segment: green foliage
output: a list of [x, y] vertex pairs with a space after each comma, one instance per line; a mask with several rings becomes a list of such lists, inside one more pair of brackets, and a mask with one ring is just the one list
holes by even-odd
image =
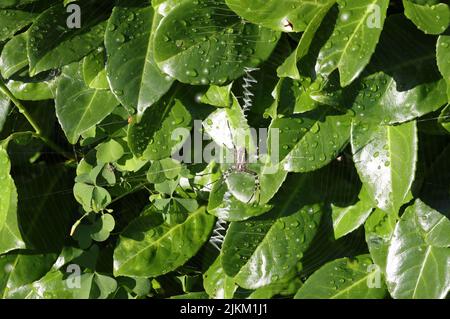
[[[450, 10], [447, 1], [420, 0], [120, 0], [114, 1], [4, 0], [0, 4], [0, 298], [297, 298], [301, 299], [320, 298], [447, 298], [450, 287], [450, 161]], [[70, 3], [81, 7], [81, 27], [70, 28], [66, 20], [73, 18], [66, 7]], [[252, 128], [268, 128], [267, 134], [251, 135]], [[232, 163], [222, 161], [231, 155]]]

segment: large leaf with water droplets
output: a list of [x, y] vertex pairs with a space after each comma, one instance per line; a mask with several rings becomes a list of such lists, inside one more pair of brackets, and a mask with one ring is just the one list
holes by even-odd
[[231, 223], [226, 235], [222, 250], [222, 263], [225, 273], [229, 276], [234, 277], [235, 282], [240, 286], [249, 289], [256, 289], [294, 276], [301, 268], [300, 262], [304, 252], [309, 246], [315, 234], [322, 215], [322, 206], [309, 201], [306, 188], [312, 180], [306, 175], [293, 177], [286, 182], [274, 200], [277, 205], [268, 213], [246, 221]]
[[268, 58], [275, 47], [279, 37], [279, 33], [274, 31], [246, 23], [241, 23], [241, 18], [231, 13], [222, 0], [186, 0], [172, 10], [168, 14], [161, 22], [157, 29], [154, 41], [155, 51], [154, 55], [155, 60], [162, 71], [182, 82], [196, 85], [205, 84], [221, 85], [242, 75], [245, 67], [255, 67]]
[[189, 133], [192, 120], [192, 116], [186, 108], [189, 102], [189, 97], [184, 97], [182, 87], [178, 86], [174, 86], [168, 93], [151, 108], [147, 109], [144, 113], [141, 119], [133, 118], [132, 122], [128, 130], [128, 142], [131, 150], [135, 156], [153, 160], [157, 160], [169, 157], [177, 150], [181, 147], [188, 137], [186, 133]]
[[69, 28], [68, 21], [70, 15], [62, 3], [54, 5], [41, 14], [35, 21], [29, 30], [27, 45], [30, 68], [30, 75], [34, 75], [43, 71], [59, 68], [70, 63], [77, 61], [99, 46], [103, 41], [106, 23], [106, 19], [111, 9], [111, 3], [98, 0], [89, 0], [78, 3], [82, 13], [82, 19], [81, 28]]
[[335, 21], [325, 20], [324, 23], [335, 23], [333, 32], [319, 52], [317, 63], [315, 68], [317, 73], [327, 76], [337, 69], [339, 70], [341, 86], [346, 86], [355, 80], [369, 62], [378, 42], [386, 15], [386, 12], [389, 4], [389, 0], [362, 0], [358, 1], [343, 1], [339, 8], [339, 13], [334, 16]]
[[381, 125], [373, 123], [369, 124], [361, 123], [353, 123], [352, 128], [351, 141], [354, 161], [360, 177], [367, 191], [370, 198], [378, 208], [396, 214], [408, 198], [415, 175], [418, 152], [418, 143], [416, 122], [409, 122], [397, 126]]
[[57, 254], [41, 254], [19, 253], [11, 253], [0, 256], [0, 267], [2, 271], [0, 274], [0, 298], [10, 298], [14, 296], [14, 294], [24, 286], [38, 280], [48, 272], [56, 260]]
[[272, 122], [270, 127], [269, 138], [271, 142], [277, 139], [272, 129], [278, 129], [279, 135], [279, 159], [286, 171], [295, 172], [306, 172], [318, 169], [330, 163], [348, 143], [350, 135], [351, 119], [350, 114], [343, 114], [334, 110], [329, 107], [322, 107], [311, 112], [305, 113], [301, 116], [276, 118]]
[[418, 28], [426, 33], [431, 34], [441, 34], [449, 27], [450, 23], [450, 9], [448, 5], [444, 3], [432, 4], [431, 5], [425, 4], [421, 4], [415, 3], [418, 1], [410, 0], [403, 0], [403, 4], [405, 9], [405, 14]]
[[153, 41], [156, 29], [162, 17], [155, 12], [148, 1], [124, 0], [117, 4], [109, 20], [105, 36], [105, 43], [108, 54], [107, 71], [110, 84], [113, 92], [121, 103], [131, 110], [137, 109], [140, 115], [147, 108], [156, 102], [162, 95], [168, 91], [173, 81], [169, 76], [163, 74], [156, 65], [153, 56], [154, 52]]
[[386, 294], [386, 288], [383, 282], [379, 281], [379, 287], [376, 287], [377, 282], [375, 277], [380, 275], [379, 271], [372, 267], [372, 261], [368, 255], [361, 255], [353, 259], [347, 258], [338, 259], [328, 263], [323, 266], [310, 277], [299, 290], [294, 298], [303, 299], [383, 299]]
[[61, 126], [66, 136], [70, 143], [76, 144], [81, 134], [100, 122], [111, 113], [118, 103], [113, 94], [108, 90], [100, 90], [89, 88], [84, 81], [80, 63], [74, 63], [65, 67], [58, 83], [55, 102], [56, 106], [56, 113]]
[[195, 254], [208, 239], [214, 225], [215, 218], [205, 212], [205, 208], [203, 206], [191, 214], [181, 223], [170, 224], [163, 222], [160, 213], [152, 209], [132, 222], [124, 231], [120, 236], [120, 240], [114, 252], [114, 275], [121, 276], [151, 277], [165, 274], [184, 264]]
[[38, 15], [38, 13], [34, 13], [30, 11], [18, 10], [13, 10], [7, 9], [5, 10], [0, 10], [0, 30], [2, 31], [0, 34], [0, 41], [3, 41], [13, 37], [15, 33], [32, 22], [34, 18]]
[[430, 298], [445, 298], [450, 288], [450, 270], [448, 266], [450, 262], [450, 240], [448, 235], [450, 231], [450, 220], [419, 200], [416, 200], [415, 204], [408, 207], [395, 229], [388, 252], [386, 275], [389, 290], [393, 298], [411, 298], [415, 299]]
[[383, 121], [387, 123], [394, 123], [405, 122], [436, 110], [447, 101], [446, 84], [439, 72], [436, 62], [436, 38], [425, 34], [415, 28], [413, 24], [401, 15], [395, 15], [388, 18], [379, 44], [371, 62], [367, 68], [367, 72], [358, 88], [350, 88], [348, 93], [354, 96], [355, 89], [358, 93], [353, 103], [353, 107], [358, 116], [365, 118], [369, 117], [377, 121]]
[[316, 12], [329, 3], [335, 1], [327, 0], [295, 0], [289, 1], [267, 0], [226, 0], [227, 5], [235, 12], [245, 19], [253, 23], [262, 25], [271, 29], [287, 32], [297, 32], [304, 31], [307, 26], [314, 16]]

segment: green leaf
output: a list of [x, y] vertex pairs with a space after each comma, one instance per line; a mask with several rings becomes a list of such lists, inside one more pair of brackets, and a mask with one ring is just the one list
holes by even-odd
[[[231, 13], [222, 0], [202, 0], [200, 6], [198, 0], [186, 0], [169, 12], [159, 25], [154, 39], [155, 51], [155, 60], [162, 71], [182, 82], [196, 85], [207, 84], [222, 85], [241, 76], [244, 72], [244, 67], [255, 67], [268, 58], [278, 42], [280, 33], [251, 24], [241, 23], [241, 18]], [[229, 14], [223, 14], [228, 10]]]
[[2, 130], [7, 118], [10, 111], [10, 102], [9, 98], [5, 96], [1, 91], [0, 93], [0, 132], [1, 134]]
[[292, 53], [277, 70], [278, 77], [289, 77], [296, 80], [300, 80], [301, 78], [297, 65], [298, 61], [305, 57], [308, 53], [315, 37], [316, 33], [320, 26], [324, 18], [327, 14], [330, 9], [335, 3], [335, 1], [330, 1], [319, 9], [309, 23], [300, 39], [297, 47]]
[[344, 236], [353, 231], [363, 224], [372, 212], [374, 206], [368, 195], [366, 189], [362, 188], [360, 193], [358, 202], [352, 205], [345, 207], [340, 207], [332, 205], [332, 213], [334, 234], [336, 239], [338, 239]]
[[439, 116], [438, 121], [442, 126], [445, 129], [449, 132], [450, 132], [450, 105], [447, 105], [442, 111]]
[[418, 143], [416, 122], [409, 122], [397, 126], [381, 125], [377, 124], [355, 123], [352, 126], [352, 134], [351, 141], [353, 153], [353, 158], [360, 177], [373, 203], [380, 209], [397, 214], [400, 208], [408, 198], [415, 175], [418, 149]]
[[305, 186], [309, 181], [308, 176], [302, 175], [285, 183], [275, 199], [276, 206], [268, 213], [243, 222], [233, 222], [228, 229], [222, 249], [222, 265], [226, 274], [234, 279], [239, 286], [248, 289], [256, 289], [293, 276], [301, 269], [300, 261], [305, 251], [309, 246], [316, 232], [322, 213], [320, 204], [306, 204], [309, 198], [305, 193]]
[[[23, 288], [16, 297], [22, 299], [85, 299], [89, 298], [92, 286], [92, 281], [95, 274], [89, 273], [83, 274], [79, 277], [80, 283], [80, 287], [72, 287], [68, 284], [71, 280], [71, 278], [66, 278], [63, 272], [54, 270], [49, 272], [41, 279], [24, 287]], [[71, 276], [76, 276], [75, 274], [71, 274]]]
[[379, 209], [376, 209], [365, 222], [365, 236], [371, 257], [375, 264], [385, 273], [386, 269], [387, 258], [388, 250], [397, 220], [396, 214], [391, 213], [387, 213]]
[[23, 286], [38, 280], [46, 274], [51, 268], [57, 257], [55, 254], [36, 254], [24, 253], [12, 253], [0, 256], [0, 268], [3, 270], [0, 274], [0, 296], [2, 299], [9, 298], [14, 298], [14, 296]]
[[118, 104], [118, 102], [115, 98], [109, 91], [92, 89], [86, 86], [81, 71], [81, 64], [75, 63], [64, 68], [64, 70], [58, 83], [55, 102], [58, 119], [70, 143], [75, 144], [78, 140], [80, 135], [87, 130], [100, 122], [113, 111]]
[[276, 298], [280, 296], [288, 296], [290, 297], [296, 293], [302, 285], [301, 279], [297, 278], [293, 278], [295, 279], [290, 279], [285, 282], [277, 282], [270, 285], [259, 288], [252, 292], [248, 297], [248, 299], [267, 299]]
[[450, 288], [450, 274], [448, 265], [450, 258], [450, 242], [448, 238], [450, 227], [450, 220], [417, 199], [415, 204], [407, 208], [396, 227], [389, 247], [386, 270], [386, 276], [388, 287], [392, 297], [398, 299], [406, 298], [419, 299], [427, 298], [428, 299], [445, 298]]
[[442, 35], [438, 38], [437, 45], [437, 51], [436, 56], [439, 69], [443, 77], [447, 84], [447, 91], [448, 101], [450, 101], [450, 35]]
[[31, 76], [50, 69], [55, 69], [79, 60], [98, 47], [102, 42], [106, 23], [104, 20], [107, 16], [111, 8], [111, 3], [98, 0], [89, 0], [78, 3], [81, 9], [83, 21], [80, 29], [76, 28], [69, 28], [67, 22], [71, 13], [68, 13], [62, 3], [53, 6], [42, 13], [34, 22], [28, 32], [28, 40], [27, 45]]
[[[353, 108], [361, 119], [370, 118], [376, 121], [382, 121], [386, 123], [396, 123], [408, 121], [436, 110], [447, 102], [446, 85], [439, 72], [436, 62], [436, 38], [422, 33], [410, 22], [400, 15], [393, 15], [387, 19], [379, 44], [360, 86], [359, 92], [353, 104]], [[350, 88], [348, 93], [354, 95], [354, 88]]]
[[[107, 73], [113, 92], [121, 103], [130, 110], [136, 109], [140, 115], [149, 107], [159, 100], [169, 89], [173, 82], [172, 78], [162, 73], [158, 68], [154, 59], [154, 49], [153, 40], [155, 36], [155, 31], [161, 19], [160, 15], [156, 13], [148, 1], [126, 0], [121, 0], [114, 9], [109, 21], [105, 37], [105, 43], [108, 54]], [[129, 59], [130, 55], [134, 58]]]
[[214, 262], [206, 272], [203, 276], [204, 289], [208, 294], [210, 298], [215, 299], [232, 299], [235, 291], [237, 287], [234, 282], [233, 278], [226, 275], [222, 267], [221, 255], [219, 255]]
[[188, 103], [183, 97], [181, 93], [180, 87], [176, 87], [157, 103], [143, 115], [139, 122], [134, 118], [128, 130], [128, 143], [131, 150], [135, 156], [153, 160], [163, 159], [171, 156], [178, 148], [182, 146], [185, 140], [188, 136], [180, 136], [175, 134], [178, 128], [182, 130], [185, 128], [190, 130], [192, 117], [186, 107]]
[[115, 162], [121, 158], [124, 154], [124, 148], [121, 143], [120, 143], [113, 139], [112, 139], [107, 142], [105, 142], [101, 144], [96, 147], [97, 153], [96, 152], [97, 160], [100, 163], [111, 163]]
[[227, 5], [235, 12], [245, 19], [253, 23], [262, 25], [266, 27], [285, 32], [299, 32], [304, 31], [307, 26], [313, 18], [317, 11], [329, 3], [335, 1], [327, 0], [297, 0], [280, 2], [276, 0], [226, 0]]
[[14, 36], [14, 34], [26, 26], [29, 25], [38, 14], [39, 13], [28, 12], [30, 11], [20, 10], [7, 9], [5, 10], [0, 10], [0, 30], [2, 30], [0, 37], [0, 41], [4, 41]]
[[56, 84], [56, 80], [52, 79], [48, 81], [35, 82], [32, 80], [28, 81], [24, 79], [26, 81], [21, 81], [9, 80], [6, 84], [8, 88], [11, 92], [17, 99], [29, 101], [36, 101], [53, 99], [55, 94]]
[[[351, 118], [349, 114], [342, 114], [328, 107], [322, 107], [318, 109], [302, 115], [303, 116], [277, 118], [272, 121], [270, 129], [278, 129], [279, 135], [279, 158], [286, 171], [295, 172], [306, 172], [318, 169], [326, 165], [336, 158], [339, 153], [347, 144], [350, 136]], [[270, 131], [269, 140], [277, 141], [276, 136], [272, 136], [274, 132]]]
[[0, 193], [0, 255], [15, 249], [25, 248], [25, 243], [22, 237], [18, 222], [17, 207], [17, 192], [16, 187], [10, 173], [10, 161], [6, 150], [0, 146], [0, 189], [2, 190]]
[[[347, 86], [355, 80], [369, 62], [378, 42], [383, 26], [389, 4], [389, 0], [361, 0], [359, 1], [349, 1], [343, 2], [339, 7], [339, 11], [333, 32], [319, 52], [317, 63], [315, 68], [318, 74], [327, 76], [337, 69], [339, 70], [341, 87]], [[333, 23], [334, 21], [325, 20], [325, 23]]]
[[1, 74], [4, 78], [8, 78], [24, 68], [28, 65], [28, 60], [26, 51], [27, 39], [27, 33], [21, 33], [10, 40], [6, 43], [1, 53], [0, 60], [0, 68]]
[[214, 217], [210, 215], [206, 214], [204, 206], [187, 216], [185, 221], [179, 224], [168, 225], [161, 222], [158, 212], [151, 210], [149, 214], [145, 214], [133, 221], [124, 231], [121, 235], [119, 243], [114, 252], [114, 274], [118, 276], [122, 275], [126, 276], [145, 277], [158, 276], [169, 272], [182, 265], [194, 255], [208, 239], [214, 225]]
[[428, 34], [440, 34], [444, 32], [450, 25], [450, 9], [448, 5], [444, 3], [442, 3], [427, 5], [418, 4], [413, 1], [409, 0], [403, 0], [403, 5], [405, 9], [405, 16], [409, 19], [421, 30]]
[[83, 74], [84, 80], [87, 86], [94, 89], [109, 89], [108, 81], [106, 76], [105, 63], [105, 55], [103, 47], [99, 47], [96, 51], [94, 51], [83, 59]]
[[219, 107], [229, 107], [231, 104], [231, 99], [230, 95], [232, 86], [234, 84], [230, 83], [229, 85], [225, 86], [221, 86], [211, 85], [204, 95], [202, 95], [200, 101], [203, 103]]
[[371, 288], [372, 277], [381, 275], [375, 270], [371, 269], [372, 262], [368, 255], [361, 255], [353, 259], [345, 258], [337, 259], [324, 265], [309, 278], [299, 290], [295, 296], [298, 299], [383, 299], [386, 293], [385, 284], [380, 282], [380, 287], [375, 287]]

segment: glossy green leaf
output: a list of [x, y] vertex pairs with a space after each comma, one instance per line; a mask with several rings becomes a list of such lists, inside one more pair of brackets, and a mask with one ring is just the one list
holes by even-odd
[[[279, 158], [286, 171], [297, 172], [306, 172], [318, 169], [330, 163], [345, 146], [348, 142], [350, 136], [351, 118], [349, 114], [342, 114], [328, 107], [323, 107], [299, 117], [285, 117], [274, 119], [271, 124], [270, 129], [278, 129], [279, 135]], [[270, 140], [276, 140], [276, 136], [273, 136], [273, 132], [270, 132]]]
[[323, 266], [310, 277], [299, 290], [295, 296], [298, 299], [380, 299], [384, 298], [386, 291], [385, 285], [380, 281], [380, 287], [372, 286], [373, 277], [381, 275], [375, 270], [371, 269], [372, 262], [368, 255], [361, 255], [353, 259], [345, 258], [335, 260]]
[[[394, 123], [405, 122], [436, 110], [447, 102], [446, 82], [442, 79], [436, 64], [436, 38], [425, 34], [416, 29], [414, 25], [403, 17], [398, 15], [394, 15], [387, 19], [380, 41], [371, 63], [367, 68], [368, 75], [363, 78], [361, 88], [353, 104], [353, 109], [362, 119], [369, 118], [387, 123]], [[350, 91], [355, 89], [351, 88], [349, 93], [354, 94]]]
[[415, 175], [418, 150], [418, 143], [416, 122], [409, 122], [397, 126], [381, 125], [377, 124], [355, 123], [352, 126], [352, 136], [351, 141], [353, 153], [353, 159], [361, 179], [373, 203], [380, 209], [396, 214], [408, 198]]
[[39, 16], [28, 31], [28, 40], [27, 45], [31, 76], [50, 69], [55, 69], [79, 60], [90, 52], [97, 48], [102, 42], [106, 24], [105, 19], [111, 8], [111, 4], [103, 1], [95, 0], [88, 0], [78, 4], [83, 14], [83, 21], [80, 29], [76, 28], [69, 28], [67, 22], [71, 13], [67, 12], [63, 4], [57, 4], [48, 9]]
[[28, 60], [26, 50], [27, 37], [27, 33], [22, 33], [10, 39], [4, 47], [1, 53], [0, 60], [0, 68], [1, 74], [4, 78], [8, 78], [24, 68], [28, 65]]
[[292, 53], [278, 69], [277, 73], [279, 77], [289, 77], [296, 80], [300, 80], [301, 78], [297, 65], [298, 61], [305, 57], [309, 51], [317, 31], [319, 28], [324, 18], [330, 9], [335, 3], [335, 1], [328, 1], [328, 3], [318, 10], [306, 28], [300, 40], [296, 49]]
[[[387, 9], [389, 4], [389, 0], [363, 0], [359, 1], [346, 1], [341, 3], [339, 7], [339, 13], [337, 16], [333, 32], [319, 52], [317, 63], [315, 68], [317, 73], [326, 76], [330, 74], [337, 69], [339, 70], [341, 87], [347, 86], [355, 80], [369, 62], [378, 42], [383, 26]], [[333, 23], [326, 19], [325, 23]]]
[[400, 299], [405, 298], [419, 299], [424, 298], [445, 298], [450, 288], [450, 274], [448, 265], [450, 260], [450, 242], [448, 235], [450, 228], [450, 220], [419, 200], [416, 200], [415, 204], [407, 208], [396, 227], [389, 247], [386, 270], [386, 277], [391, 297]]
[[38, 280], [46, 274], [51, 268], [56, 259], [56, 254], [41, 254], [19, 253], [11, 253], [9, 254], [0, 256], [0, 266], [3, 271], [0, 274], [0, 296], [2, 299], [7, 298], [14, 298], [14, 295], [24, 286]]
[[8, 115], [10, 111], [10, 102], [9, 98], [5, 96], [1, 91], [0, 94], [0, 134], [7, 119]]
[[128, 130], [128, 143], [131, 150], [135, 156], [153, 160], [163, 159], [171, 156], [183, 143], [187, 137], [183, 135], [176, 135], [177, 129], [190, 128], [192, 118], [185, 106], [187, 104], [180, 91], [180, 87], [176, 87], [163, 98], [144, 114], [140, 120], [134, 119]]
[[[121, 103], [131, 110], [136, 109], [141, 116], [146, 109], [159, 100], [169, 89], [173, 82], [172, 78], [164, 74], [159, 70], [153, 57], [154, 53], [153, 40], [155, 36], [155, 31], [161, 19], [160, 15], [156, 13], [148, 1], [121, 0], [114, 9], [109, 21], [105, 37], [105, 43], [108, 54], [107, 71], [109, 81], [113, 92]], [[134, 56], [130, 60], [129, 56]]]
[[285, 282], [277, 282], [270, 285], [259, 288], [252, 292], [248, 297], [248, 299], [265, 299], [276, 298], [280, 296], [286, 297], [290, 297], [294, 295], [299, 289], [302, 285], [301, 279], [297, 278], [293, 278], [295, 279], [290, 279]]
[[231, 104], [231, 100], [230, 96], [232, 85], [233, 84], [230, 84], [226, 86], [219, 86], [211, 85], [204, 95], [202, 95], [200, 101], [203, 103], [215, 106], [222, 107], [229, 107]]
[[287, 32], [297, 32], [304, 31], [307, 26], [314, 16], [316, 12], [332, 0], [297, 0], [280, 2], [275, 0], [226, 0], [227, 5], [235, 12], [252, 23], [259, 24], [272, 29]]
[[29, 25], [38, 14], [39, 13], [28, 12], [30, 11], [20, 10], [7, 9], [5, 10], [0, 10], [0, 30], [2, 30], [0, 37], [0, 41], [6, 40], [14, 36], [14, 34], [26, 26]]
[[233, 278], [226, 275], [222, 267], [221, 256], [219, 256], [203, 276], [204, 287], [210, 298], [215, 299], [232, 299], [235, 291], [237, 287], [234, 282]]
[[10, 173], [10, 161], [6, 150], [0, 146], [0, 189], [2, 190], [0, 193], [0, 255], [14, 249], [24, 248], [25, 244], [22, 238], [18, 223], [17, 208], [17, 192], [16, 187]]
[[363, 224], [372, 212], [374, 205], [372, 202], [365, 189], [363, 188], [360, 193], [358, 202], [352, 205], [345, 207], [332, 206], [332, 210], [333, 226], [335, 237], [337, 239], [344, 236], [353, 231]]
[[53, 99], [56, 87], [56, 80], [37, 82], [29, 81], [31, 82], [26, 82], [11, 80], [9, 80], [6, 84], [8, 88], [14, 95], [17, 99], [28, 101], [36, 101]]
[[432, 4], [433, 5], [421, 4], [415, 3], [415, 1], [409, 0], [403, 0], [403, 4], [405, 9], [405, 16], [413, 22], [418, 28], [426, 33], [431, 34], [441, 34], [449, 27], [450, 23], [450, 9], [448, 5], [444, 3]]
[[[241, 18], [233, 14], [221, 0], [186, 0], [169, 12], [159, 25], [155, 37], [155, 60], [162, 71], [182, 82], [196, 85], [207, 84], [222, 85], [241, 76], [244, 72], [244, 67], [255, 67], [269, 57], [279, 38], [279, 33], [251, 24], [241, 23]], [[231, 13], [223, 15], [227, 11]]]
[[196, 253], [207, 240], [214, 225], [214, 217], [210, 215], [206, 214], [204, 206], [190, 214], [185, 221], [179, 224], [169, 225], [161, 222], [159, 214], [153, 210], [149, 214], [143, 215], [131, 223], [121, 235], [119, 243], [114, 252], [114, 274], [117, 276], [121, 275], [141, 277], [157, 276], [171, 271], [182, 265]]
[[64, 68], [64, 70], [58, 83], [55, 102], [56, 104], [56, 112], [59, 121], [70, 143], [75, 144], [83, 132], [102, 121], [105, 117], [111, 113], [118, 103], [114, 96], [107, 90], [98, 90], [87, 87], [83, 79], [81, 68], [79, 63], [74, 63]]
[[387, 213], [379, 209], [376, 209], [365, 222], [365, 236], [371, 257], [375, 264], [385, 273], [386, 267], [388, 250], [397, 220], [396, 214], [391, 213]]
[[307, 196], [300, 196], [308, 180], [307, 176], [297, 176], [296, 180], [292, 179], [283, 186], [275, 200], [277, 204], [269, 213], [246, 221], [231, 223], [226, 235], [222, 250], [222, 265], [226, 274], [234, 279], [239, 286], [249, 289], [256, 289], [293, 276], [301, 269], [301, 261], [303, 254], [310, 244], [316, 232], [322, 213], [320, 204], [305, 204]]
[[108, 81], [106, 76], [104, 50], [103, 46], [98, 49], [87, 56], [83, 60], [83, 74], [84, 80], [87, 86], [94, 89], [109, 89]]

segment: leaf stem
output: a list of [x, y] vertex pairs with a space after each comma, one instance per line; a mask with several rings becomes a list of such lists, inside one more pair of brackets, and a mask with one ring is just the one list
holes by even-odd
[[4, 80], [0, 80], [0, 91], [4, 93], [14, 104], [18, 109], [21, 114], [23, 114], [34, 130], [35, 132], [35, 136], [42, 140], [46, 145], [58, 153], [71, 160], [74, 159], [68, 155], [68, 152], [45, 136], [40, 126], [24, 106], [14, 95], [9, 89], [3, 81]]

